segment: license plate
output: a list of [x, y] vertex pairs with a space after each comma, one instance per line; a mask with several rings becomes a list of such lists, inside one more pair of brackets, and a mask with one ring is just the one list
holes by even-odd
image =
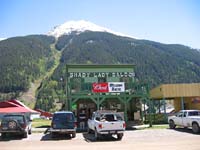
[[2, 130], [7, 130], [8, 128], [7, 127], [3, 127]]
[[115, 133], [115, 131], [110, 131], [110, 133]]

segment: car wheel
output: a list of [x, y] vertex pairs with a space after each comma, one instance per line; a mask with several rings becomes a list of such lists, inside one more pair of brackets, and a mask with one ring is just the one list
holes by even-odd
[[32, 130], [30, 128], [28, 131], [29, 136], [31, 133], [32, 135]]
[[99, 135], [96, 129], [95, 130], [94, 134], [95, 140], [99, 140]]
[[173, 120], [170, 120], [169, 123], [169, 128], [171, 129], [175, 129], [176, 126]]
[[6, 138], [6, 133], [1, 133], [1, 138], [4, 139]]
[[26, 132], [24, 133], [23, 134], [23, 138], [27, 138], [28, 137], [28, 133]]
[[88, 127], [87, 131], [89, 135], [91, 132], [92, 134], [92, 130]]
[[122, 139], [123, 135], [123, 133], [119, 133], [121, 134], [117, 134], [117, 139], [120, 140]]
[[17, 122], [18, 121], [12, 120], [8, 122], [8, 128], [12, 130], [17, 129]]
[[76, 136], [76, 132], [72, 133], [72, 138], [75, 138]]
[[198, 124], [197, 123], [193, 123], [192, 126], [192, 130], [194, 134], [195, 132], [195, 134], [200, 132], [200, 128]]

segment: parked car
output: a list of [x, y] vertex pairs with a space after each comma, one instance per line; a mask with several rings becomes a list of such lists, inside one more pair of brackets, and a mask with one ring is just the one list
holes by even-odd
[[179, 111], [176, 115], [168, 117], [168, 121], [170, 129], [174, 129], [177, 126], [185, 127], [185, 128], [189, 127], [189, 128], [191, 127], [193, 132], [195, 133], [199, 133], [200, 131], [200, 110], [183, 110]]
[[28, 134], [31, 134], [32, 129], [31, 126], [31, 120], [24, 115], [22, 114], [7, 114], [9, 115], [4, 115], [2, 119], [0, 127], [0, 131], [2, 138], [5, 138], [7, 134], [17, 134], [21, 135], [25, 138], [27, 138]]
[[96, 111], [98, 112], [94, 112], [91, 119], [88, 120], [88, 131], [89, 133], [94, 132], [95, 138], [97, 140], [104, 135], [117, 135], [118, 140], [121, 140], [123, 136], [126, 126], [125, 122], [120, 114], [115, 112], [106, 112]]
[[74, 114], [72, 112], [68, 111], [62, 111], [58, 112], [55, 112], [53, 115], [53, 116], [50, 129], [49, 130], [51, 134], [52, 137], [55, 137], [56, 134], [70, 134], [72, 138], [75, 138], [76, 136], [76, 130], [77, 126], [75, 120]]

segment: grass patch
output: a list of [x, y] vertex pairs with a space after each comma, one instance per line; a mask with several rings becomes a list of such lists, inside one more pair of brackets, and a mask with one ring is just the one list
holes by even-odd
[[50, 126], [51, 124], [51, 120], [43, 119], [34, 119], [32, 122], [32, 127], [35, 128], [46, 128]]
[[150, 129], [168, 129], [169, 128], [168, 124], [164, 124], [160, 125], [152, 125], [152, 127], [149, 127], [149, 125], [139, 126], [135, 129], [139, 130]]
[[167, 124], [163, 124], [165, 125], [152, 125], [152, 127], [145, 128], [148, 129], [165, 129], [169, 128], [169, 125]]
[[152, 127], [149, 127], [149, 126], [145, 128], [140, 128], [143, 129], [168, 129], [169, 127], [169, 125], [167, 124], [164, 124], [160, 125], [152, 125]]

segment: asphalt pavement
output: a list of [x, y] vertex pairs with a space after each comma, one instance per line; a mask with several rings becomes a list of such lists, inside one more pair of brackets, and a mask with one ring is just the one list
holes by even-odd
[[168, 129], [153, 129], [137, 130], [133, 130], [125, 131], [124, 137], [121, 141], [117, 140], [116, 136], [103, 138], [98, 141], [96, 141], [93, 134], [89, 134], [85, 132], [83, 133], [77, 133], [76, 139], [66, 135], [59, 135], [55, 138], [51, 138], [50, 134], [38, 133], [34, 133], [26, 138], [15, 137], [11, 137], [4, 139], [5, 140], [0, 139], [0, 150], [46, 150], [44, 149], [51, 150], [65, 149], [72, 150], [86, 150], [90, 149], [95, 150], [132, 150], [136, 149], [147, 150], [200, 150], [200, 146], [199, 142], [200, 138], [200, 134], [193, 134], [191, 129], [186, 129], [178, 128], [174, 130]]

